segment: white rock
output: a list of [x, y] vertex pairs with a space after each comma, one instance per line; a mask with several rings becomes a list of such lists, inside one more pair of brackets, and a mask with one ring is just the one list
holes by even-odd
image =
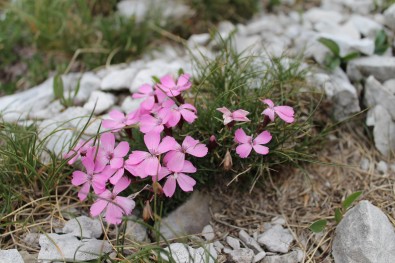
[[361, 34], [367, 37], [374, 39], [379, 31], [382, 30], [383, 26], [379, 23], [373, 20], [368, 17], [366, 17], [359, 15], [352, 15], [350, 19], [349, 20], [350, 23], [354, 24], [354, 25]]
[[395, 30], [395, 4], [393, 4], [386, 10], [385, 10], [384, 14], [385, 24], [393, 30]]
[[145, 242], [148, 240], [148, 236], [146, 227], [143, 224], [136, 222], [137, 217], [132, 217], [132, 220], [129, 220], [128, 219], [126, 228], [125, 233], [126, 238], [139, 242]]
[[390, 94], [395, 95], [395, 79], [391, 79], [386, 81], [383, 83], [383, 86]]
[[17, 249], [11, 249], [7, 250], [0, 250], [0, 263], [24, 263], [24, 261], [21, 255], [18, 251]]
[[282, 33], [284, 30], [280, 23], [274, 19], [271, 19], [267, 17], [262, 17], [257, 20], [250, 23], [246, 26], [246, 31], [247, 35], [251, 35], [266, 34], [264, 33], [270, 32], [278, 34]]
[[226, 241], [230, 247], [231, 247], [235, 250], [240, 249], [240, 241], [237, 239], [230, 236], [227, 236], [226, 239]]
[[101, 79], [95, 74], [91, 72], [86, 72], [88, 73], [84, 73], [80, 80], [80, 85], [79, 90], [77, 94], [74, 98], [74, 101], [75, 105], [80, 105], [88, 100], [88, 99], [93, 91], [99, 89], [101, 84]]
[[378, 105], [380, 105], [386, 109], [390, 114], [395, 121], [395, 96], [391, 94], [372, 76], [371, 76], [366, 80], [365, 87], [364, 102], [367, 107], [372, 107]]
[[228, 39], [232, 33], [233, 34], [236, 30], [236, 27], [231, 22], [227, 21], [224, 21], [220, 22], [217, 29], [217, 33], [214, 38], [217, 43], [215, 44], [222, 43], [222, 41]]
[[370, 166], [370, 162], [369, 159], [365, 158], [362, 158], [360, 164], [360, 168], [365, 171], [368, 171]]
[[390, 79], [394, 78], [395, 74], [395, 57], [393, 57], [371, 56], [369, 57], [363, 57], [352, 60], [348, 63], [347, 68], [347, 73], [351, 81], [359, 81], [366, 77], [372, 75], [378, 80], [383, 82]]
[[77, 237], [82, 238], [99, 238], [102, 234], [102, 227], [100, 221], [97, 219], [93, 219], [86, 216], [80, 216], [66, 222], [63, 228], [62, 232], [65, 233], [69, 233]]
[[169, 246], [163, 249], [167, 252], [161, 252], [160, 255], [164, 260], [168, 261], [172, 259], [177, 263], [214, 263], [217, 257], [217, 254], [214, 248], [211, 244], [205, 247], [196, 249], [196, 250], [185, 244], [181, 243], [174, 243]]
[[134, 67], [132, 68], [128, 68], [112, 72], [105, 77], [103, 79], [101, 83], [100, 88], [103, 90], [117, 90], [128, 89], [132, 82], [139, 69], [140, 68]]
[[310, 8], [304, 15], [304, 19], [305, 19], [313, 24], [315, 24], [319, 22], [326, 21], [331, 23], [338, 24], [343, 20], [343, 15], [338, 12], [335, 11], [325, 10], [318, 8]]
[[379, 173], [382, 174], [386, 174], [388, 171], [388, 165], [387, 163], [383, 161], [379, 161], [377, 164], [376, 168]]
[[107, 93], [100, 91], [96, 91], [92, 92], [90, 97], [86, 104], [84, 105], [84, 109], [85, 109], [91, 112], [93, 111], [96, 114], [100, 114], [106, 111], [112, 107], [116, 102], [116, 98], [113, 94]]
[[273, 218], [272, 217], [271, 222], [272, 224], [285, 225], [286, 223], [286, 221], [283, 216], [277, 216]]
[[247, 54], [245, 55], [253, 54], [262, 50], [262, 41], [261, 37], [256, 35], [250, 36], [244, 36], [236, 35], [234, 39], [234, 47], [237, 52], [240, 53], [246, 52]]
[[41, 249], [38, 256], [38, 260], [40, 260], [45, 263], [55, 261], [85, 261], [97, 259], [101, 255], [111, 252], [111, 245], [106, 241], [91, 239], [78, 240], [76, 237], [70, 234], [60, 235], [51, 233], [49, 234], [44, 234], [40, 236], [40, 243]]
[[340, 51], [340, 56], [345, 56], [353, 52], [357, 52], [358, 51], [366, 55], [372, 55], [374, 54], [375, 44], [374, 46], [374, 41], [370, 39], [354, 39], [350, 37], [344, 36], [340, 36], [332, 34], [324, 33], [322, 33], [318, 36], [325, 38], [330, 39], [337, 43], [339, 47]]
[[289, 250], [289, 248], [294, 239], [292, 235], [288, 229], [284, 229], [281, 225], [274, 225], [274, 226], [266, 231], [261, 235], [258, 238], [258, 243], [265, 246], [269, 251], [276, 252], [287, 253]]
[[29, 118], [40, 120], [43, 120], [52, 118], [59, 114], [61, 111], [65, 109], [65, 106], [61, 104], [59, 100], [55, 100], [55, 101], [48, 105], [45, 109], [39, 110], [34, 112], [34, 111], [29, 114]]
[[137, 0], [123, 0], [125, 1], [120, 1], [117, 5], [118, 12], [123, 16], [128, 17], [134, 16], [137, 22], [142, 22], [145, 17], [146, 14], [149, 9], [149, 7], [146, 2]]
[[141, 103], [144, 101], [144, 98], [138, 99], [134, 99], [130, 96], [127, 96], [122, 103], [121, 107], [122, 111], [128, 114], [129, 113], [139, 108]]
[[232, 262], [239, 263], [252, 263], [254, 259], [254, 255], [255, 257], [253, 250], [246, 248], [239, 248], [241, 249], [233, 250], [229, 255], [229, 256], [232, 261]]
[[206, 45], [209, 41], [211, 37], [210, 38], [210, 34], [206, 33], [201, 33], [203, 34], [197, 34], [191, 35], [189, 39], [188, 40], [188, 46], [191, 47], [201, 46]]
[[394, 229], [387, 217], [381, 210], [373, 205], [368, 201], [361, 201], [358, 205], [348, 211], [337, 227], [335, 233], [332, 250], [334, 259], [336, 263], [362, 263], [385, 262], [392, 262], [395, 257], [395, 236]]
[[202, 246], [204, 247], [199, 247], [199, 248], [195, 250], [197, 255], [200, 255], [201, 257], [201, 261], [196, 261], [194, 262], [203, 263], [215, 263], [218, 256], [217, 252], [212, 243], [209, 244]]
[[376, 105], [374, 108], [370, 109], [368, 113], [371, 111], [374, 119], [374, 124], [373, 133], [375, 145], [380, 153], [386, 156], [390, 155], [395, 149], [395, 124], [387, 110], [381, 105]]
[[256, 263], [259, 262], [266, 256], [266, 252], [262, 251], [263, 252], [260, 252], [254, 256], [254, 261], [252, 262]]
[[343, 25], [338, 25], [331, 22], [325, 21], [318, 23], [314, 25], [314, 29], [319, 32], [333, 35], [341, 37], [352, 38], [350, 39], [359, 40], [360, 38], [360, 34], [357, 28], [351, 23], [347, 23]]
[[239, 237], [242, 242], [248, 247], [254, 250], [254, 252], [259, 253], [257, 252], [262, 252], [263, 250], [256, 240], [249, 235], [246, 231], [242, 230], [239, 233]]
[[214, 240], [215, 236], [215, 233], [213, 227], [211, 225], [207, 225], [203, 228], [202, 232], [202, 236], [208, 241], [210, 241]]
[[298, 248], [294, 250], [297, 252], [297, 262], [302, 262], [304, 260], [305, 256], [305, 252]]
[[223, 244], [219, 241], [216, 241], [212, 244], [214, 244], [214, 247], [218, 253], [221, 253], [222, 249], [224, 249], [224, 248]]
[[263, 261], [263, 263], [296, 263], [301, 262], [299, 259], [298, 252], [296, 251], [292, 251], [292, 252], [282, 255], [278, 255], [266, 256]]

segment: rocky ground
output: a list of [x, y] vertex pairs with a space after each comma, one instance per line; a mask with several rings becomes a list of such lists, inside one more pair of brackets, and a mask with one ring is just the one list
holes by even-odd
[[[80, 79], [80, 88], [72, 107], [66, 107], [53, 95], [53, 78], [24, 92], [0, 98], [0, 107], [4, 120], [23, 124], [38, 121], [42, 139], [51, 134], [45, 147], [58, 154], [66, 152], [70, 142], [94, 113], [85, 135], [94, 135], [99, 129], [100, 120], [112, 109], [117, 108], [129, 113], [141, 103], [127, 96], [154, 75], [175, 74], [181, 67], [186, 72], [194, 72], [191, 56], [214, 56], [218, 41], [232, 35], [235, 49], [268, 59], [272, 56], [285, 57], [284, 61], [303, 58], [303, 68], [308, 70], [307, 83], [323, 91], [332, 103], [332, 115], [336, 120], [343, 121], [357, 114], [359, 120], [365, 116], [361, 111], [366, 109], [366, 125], [372, 128], [374, 147], [359, 122], [350, 122], [329, 137], [332, 147], [321, 152], [317, 161], [336, 165], [308, 164], [303, 169], [291, 171], [267, 183], [268, 190], [263, 193], [256, 189], [249, 193], [242, 193], [231, 187], [224, 192], [217, 188], [211, 192], [194, 194], [189, 201], [164, 219], [161, 231], [165, 238], [175, 241], [164, 249], [179, 257], [175, 262], [188, 262], [191, 257], [197, 262], [258, 262], [273, 263], [320, 262], [391, 262], [395, 259], [394, 204], [395, 162], [391, 159], [395, 146], [395, 59], [393, 55], [395, 22], [395, 4], [382, 12], [374, 0], [323, 0], [319, 6], [301, 12], [287, 10], [269, 14], [261, 13], [246, 24], [235, 24], [225, 21], [221, 22], [214, 37], [207, 33], [192, 36], [187, 40], [177, 44], [168, 44], [132, 63], [104, 67], [96, 72], [75, 73], [62, 76], [66, 95], [75, 89]], [[102, 221], [88, 218], [85, 210], [79, 204], [71, 202], [63, 207], [43, 208], [41, 202], [33, 202], [9, 216], [15, 223], [23, 213], [40, 210], [47, 211], [50, 216], [27, 229], [16, 224], [14, 233], [8, 233], [15, 242], [5, 245], [0, 252], [0, 262], [52, 262], [60, 257], [82, 261], [96, 259], [98, 254], [112, 252], [115, 237], [111, 231], [103, 233]], [[321, 234], [313, 234], [307, 227], [316, 219], [332, 217], [344, 197], [357, 190], [364, 190], [363, 201], [350, 210], [338, 226], [331, 224]], [[141, 225], [130, 221], [124, 236], [132, 243], [153, 241], [149, 231]], [[328, 71], [328, 57], [335, 54], [320, 42], [320, 37], [337, 42], [339, 65]], [[377, 54], [377, 35], [384, 31], [389, 45], [381, 55]], [[348, 61], [343, 58], [354, 51], [361, 56]], [[134, 1], [125, 0], [119, 5], [133, 7]], [[185, 237], [182, 244], [174, 239], [180, 235]], [[145, 10], [140, 3], [136, 8], [137, 13]], [[47, 230], [49, 234], [40, 234], [40, 228]], [[131, 246], [127, 253], [135, 252]]]

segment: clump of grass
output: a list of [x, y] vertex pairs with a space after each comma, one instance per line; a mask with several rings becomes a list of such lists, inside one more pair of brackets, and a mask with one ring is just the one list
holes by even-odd
[[[254, 186], [258, 179], [268, 174], [272, 171], [291, 166], [299, 166], [301, 162], [314, 160], [315, 153], [319, 148], [327, 132], [327, 123], [319, 121], [317, 109], [323, 95], [313, 88], [307, 86], [304, 78], [306, 71], [301, 69], [300, 59], [276, 58], [264, 58], [235, 53], [231, 47], [233, 43], [229, 40], [224, 42], [217, 57], [213, 59], [197, 60], [198, 75], [195, 81], [195, 93], [192, 99], [199, 113], [197, 121], [184, 132], [207, 143], [211, 135], [215, 135], [220, 144], [208, 157], [197, 161], [198, 167], [198, 178], [204, 183], [225, 174], [233, 174], [232, 181], [244, 178], [250, 187]], [[292, 124], [287, 124], [277, 118], [276, 122], [269, 124], [266, 128], [273, 136], [272, 141], [267, 145], [271, 152], [267, 155], [251, 154], [247, 159], [241, 159], [235, 153], [234, 133], [237, 128], [243, 128], [248, 135], [262, 132], [261, 127], [264, 117], [261, 113], [267, 107], [259, 100], [269, 98], [279, 105], [288, 105], [294, 107], [296, 114], [296, 122]], [[251, 122], [243, 124], [237, 124], [231, 132], [224, 126], [221, 113], [215, 109], [225, 107], [232, 110], [243, 109], [251, 112], [248, 116]], [[230, 152], [233, 165], [224, 168], [224, 162], [229, 161], [229, 156]]]

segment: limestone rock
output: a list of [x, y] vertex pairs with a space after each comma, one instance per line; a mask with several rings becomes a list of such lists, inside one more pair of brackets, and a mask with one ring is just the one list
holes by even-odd
[[246, 231], [242, 230], [239, 233], [239, 237], [242, 242], [248, 247], [254, 250], [254, 252], [259, 253], [257, 252], [262, 252], [263, 250], [256, 240], [249, 235]]
[[102, 227], [100, 221], [97, 219], [93, 219], [86, 216], [80, 216], [66, 222], [63, 228], [62, 232], [65, 233], [69, 233], [77, 237], [84, 238], [99, 238], [102, 234]]
[[104, 112], [111, 108], [116, 102], [116, 98], [113, 94], [107, 93], [100, 91], [95, 91], [93, 92], [92, 92], [87, 103], [84, 105], [84, 109], [85, 109], [91, 112], [94, 111], [95, 114], [99, 114]]
[[263, 252], [260, 252], [254, 256], [254, 260], [252, 261], [255, 263], [259, 262], [264, 258], [266, 257], [266, 252], [262, 251]]
[[395, 4], [392, 4], [386, 11], [385, 9], [384, 16], [385, 20], [385, 24], [393, 30], [395, 30]]
[[299, 259], [298, 252], [296, 251], [292, 251], [292, 252], [282, 255], [278, 255], [266, 256], [263, 261], [263, 263], [296, 263], [301, 262]]
[[394, 78], [395, 74], [395, 57], [369, 56], [371, 57], [363, 57], [352, 60], [348, 63], [347, 70], [347, 74], [352, 81], [359, 81], [366, 77], [373, 76], [379, 81], [383, 82], [390, 79]]
[[380, 82], [379, 82], [372, 76], [371, 76], [366, 80], [365, 87], [364, 102], [367, 107], [373, 107], [377, 105], [380, 105], [385, 108], [395, 121], [395, 96], [391, 94], [382, 86]]
[[358, 205], [348, 211], [336, 229], [332, 250], [334, 259], [336, 263], [368, 263], [379, 262], [388, 263], [393, 262], [395, 255], [395, 236], [394, 229], [387, 217], [380, 209], [373, 205], [368, 201], [361, 201]]
[[52, 233], [50, 234], [44, 234], [40, 236], [40, 243], [41, 249], [38, 256], [38, 260], [44, 263], [55, 261], [87, 261], [97, 259], [101, 255], [111, 252], [111, 245], [106, 241], [99, 240], [95, 239], [89, 239], [79, 240], [74, 236], [70, 234], [60, 235]]
[[229, 257], [232, 261], [230, 262], [241, 263], [252, 263], [254, 259], [254, 255], [255, 257], [253, 250], [246, 248], [239, 248], [241, 249], [234, 250], [229, 253]]
[[226, 241], [231, 248], [235, 250], [240, 249], [240, 241], [237, 239], [230, 236], [227, 236], [226, 239]]
[[212, 226], [211, 225], [207, 225], [203, 228], [202, 232], [202, 236], [208, 241], [210, 241], [214, 240], [215, 236], [214, 230]]
[[195, 234], [200, 233], [204, 226], [208, 225], [211, 218], [209, 208], [209, 197], [205, 194], [195, 191], [194, 191], [190, 198], [182, 205], [172, 212], [165, 218], [162, 219], [161, 223], [160, 232], [166, 239], [170, 239], [190, 234]]
[[24, 261], [20, 253], [15, 249], [10, 249], [8, 250], [0, 250], [0, 263], [24, 263]]
[[263, 233], [263, 234], [258, 237], [258, 243], [265, 246], [268, 250], [272, 252], [276, 252], [287, 253], [289, 250], [289, 248], [294, 239], [292, 235], [288, 229], [284, 229], [281, 225], [275, 225], [269, 229]]
[[170, 262], [170, 258], [174, 260], [174, 262], [179, 263], [214, 263], [217, 257], [217, 254], [212, 244], [201, 248], [195, 249], [185, 244], [181, 243], [174, 243], [164, 249], [167, 252], [163, 252], [160, 254], [163, 259]]
[[138, 68], [133, 67], [135, 68], [128, 68], [116, 71], [114, 71], [107, 75], [102, 81], [100, 86], [102, 90], [115, 90], [128, 89], [138, 71]]
[[126, 229], [125, 234], [126, 238], [139, 242], [144, 242], [148, 240], [148, 236], [146, 227], [143, 225], [134, 221], [138, 218], [134, 217], [133, 220], [128, 220]]

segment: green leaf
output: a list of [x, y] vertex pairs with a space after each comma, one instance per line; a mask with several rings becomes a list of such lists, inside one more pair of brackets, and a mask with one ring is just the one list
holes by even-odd
[[60, 75], [58, 74], [56, 75], [55, 75], [53, 83], [53, 89], [55, 98], [62, 100], [64, 97], [64, 88], [62, 79]]
[[323, 219], [322, 220], [318, 220], [316, 221], [312, 224], [311, 224], [309, 228], [312, 232], [317, 233], [322, 232], [326, 226], [327, 224], [327, 220]]
[[388, 42], [388, 37], [385, 32], [384, 30], [379, 30], [381, 31], [377, 32], [375, 40], [375, 49], [374, 53], [377, 54], [382, 55], [388, 48], [390, 46]]
[[160, 83], [161, 82], [160, 79], [156, 76], [152, 76], [153, 81], [156, 83]]
[[352, 52], [348, 54], [342, 58], [342, 61], [345, 63], [349, 62], [349, 61], [359, 57], [361, 56], [360, 52]]
[[318, 39], [318, 41], [329, 49], [335, 56], [339, 57], [340, 55], [340, 49], [337, 43], [334, 41], [330, 39], [321, 37], [321, 38]]
[[73, 97], [73, 99], [76, 97], [80, 89], [80, 86], [81, 78], [79, 78], [77, 84], [77, 85], [74, 92]]
[[340, 223], [341, 219], [342, 221], [343, 215], [342, 211], [338, 208], [336, 208], [335, 211], [335, 221], [338, 223]]
[[342, 206], [344, 209], [348, 209], [351, 205], [362, 193], [362, 191], [359, 191], [354, 193], [349, 196], [343, 201]]
[[339, 66], [340, 66], [341, 62], [340, 58], [335, 56], [331, 54], [329, 54], [325, 57], [324, 64], [328, 69], [332, 71]]

